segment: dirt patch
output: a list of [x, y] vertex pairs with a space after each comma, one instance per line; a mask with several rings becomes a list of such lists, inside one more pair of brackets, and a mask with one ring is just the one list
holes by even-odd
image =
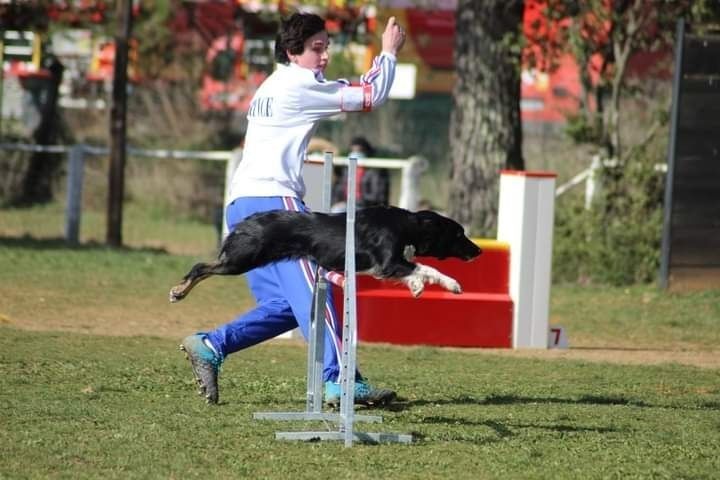
[[[91, 307], [75, 310], [73, 315], [50, 315], [39, 312], [30, 320], [19, 321], [8, 315], [0, 315], [0, 324], [35, 331], [64, 331], [97, 335], [130, 336], [146, 335], [171, 338], [176, 340], [192, 332], [213, 328], [226, 321], [249, 306], [234, 312], [220, 308], [214, 310], [170, 307], [162, 311], [128, 316], [126, 309], [106, 307], [93, 312]], [[699, 350], [691, 345], [680, 343], [658, 347], [639, 348], [634, 345], [595, 346], [589, 345], [573, 346], [567, 349], [523, 349], [519, 350], [459, 348], [453, 349], [470, 354], [490, 355], [503, 355], [520, 358], [565, 359], [643, 365], [673, 363], [716, 369], [720, 369], [720, 350]], [[119, 322], [115, 319], [133, 317], [133, 321]], [[302, 339], [284, 340], [275, 341], [301, 343]], [[148, 304], [148, 312], [152, 310]]]
[[612, 347], [608, 348], [598, 347], [573, 347], [566, 349], [535, 350], [531, 349], [516, 350], [496, 349], [473, 349], [472, 351], [481, 354], [494, 354], [525, 358], [556, 359], [564, 359], [581, 360], [595, 362], [607, 362], [621, 364], [629, 364], [650, 365], [668, 363], [675, 363], [703, 368], [710, 368], [715, 369], [720, 368], [720, 350], [688, 350], [683, 346], [674, 347], [670, 346], [659, 349], [652, 348]]

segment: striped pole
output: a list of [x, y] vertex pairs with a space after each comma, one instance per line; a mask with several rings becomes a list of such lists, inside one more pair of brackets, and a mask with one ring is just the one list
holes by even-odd
[[348, 158], [346, 230], [344, 309], [342, 363], [341, 367], [342, 391], [340, 413], [342, 421], [341, 425], [344, 435], [345, 447], [351, 447], [353, 439], [354, 392], [356, 372], [356, 352], [357, 348], [356, 283], [355, 246], [356, 181], [357, 157], [353, 155]]

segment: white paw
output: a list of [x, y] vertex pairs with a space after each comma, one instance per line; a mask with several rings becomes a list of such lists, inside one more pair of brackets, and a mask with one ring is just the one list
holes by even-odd
[[414, 246], [412, 245], [406, 245], [403, 251], [403, 255], [406, 260], [410, 262], [414, 259], [416, 250]]
[[447, 290], [455, 294], [459, 294], [462, 293], [462, 289], [460, 284], [456, 281], [453, 279], [451, 279], [443, 283], [443, 287]]
[[424, 289], [424, 282], [419, 279], [413, 279], [408, 282], [408, 286], [413, 296], [417, 298], [423, 293]]

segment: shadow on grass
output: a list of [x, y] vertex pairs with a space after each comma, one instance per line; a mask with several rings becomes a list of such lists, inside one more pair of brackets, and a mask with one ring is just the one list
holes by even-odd
[[19, 237], [0, 236], [0, 247], [33, 249], [36, 250], [102, 250], [126, 252], [152, 253], [155, 254], [167, 254], [168, 252], [162, 248], [140, 247], [127, 247], [129, 246], [114, 247], [94, 241], [76, 244], [70, 244], [62, 237], [38, 238], [28, 235], [24, 235]]
[[[462, 429], [466, 427], [487, 427], [495, 434], [490, 436], [480, 430], [473, 429], [471, 434], [466, 430], [443, 433], [444, 440], [480, 444], [489, 444], [520, 435], [520, 430], [543, 430], [560, 434], [608, 434], [617, 433], [622, 430], [611, 427], [572, 425], [565, 423], [523, 423], [501, 422], [494, 420], [475, 420], [461, 417], [439, 416], [427, 416], [420, 419], [419, 423], [429, 425], [437, 425], [456, 426]], [[632, 402], [622, 398], [598, 397], [583, 397], [576, 399], [546, 398], [525, 397], [509, 395], [505, 396], [490, 396], [484, 399], [477, 399], [470, 397], [460, 397], [452, 399], [433, 401], [418, 400], [405, 402], [400, 401], [385, 408], [397, 411], [419, 406], [432, 405], [503, 405], [520, 404], [559, 403], [605, 405], [637, 405], [645, 407], [650, 406], [642, 402]], [[413, 432], [416, 437], [425, 439], [424, 435], [419, 432]]]
[[[442, 440], [447, 441], [469, 443], [480, 445], [487, 445], [496, 443], [516, 437], [525, 435], [524, 431], [531, 430], [542, 430], [558, 434], [611, 434], [620, 433], [625, 430], [607, 427], [585, 426], [562, 424], [516, 423], [499, 422], [494, 420], [474, 421], [450, 417], [434, 416], [422, 419], [420, 423], [428, 425], [439, 425], [458, 426], [457, 430], [453, 429], [437, 434], [427, 434], [416, 430], [412, 432], [414, 442]], [[491, 431], [481, 428], [476, 427], [485, 427]]]
[[706, 409], [715, 410], [720, 410], [720, 402], [712, 401], [701, 402], [693, 405], [656, 405], [635, 399], [631, 399], [621, 396], [608, 396], [584, 395], [577, 398], [547, 397], [534, 397], [514, 395], [490, 395], [483, 398], [478, 398], [467, 396], [463, 396], [452, 398], [427, 400], [423, 399], [413, 400], [399, 399], [383, 409], [396, 412], [410, 410], [417, 407], [452, 405], [476, 405], [480, 406], [497, 405], [542, 404], [561, 404], [605, 406], [609, 405], [618, 406], [629, 406], [643, 408], [656, 408], [690, 410]]
[[433, 405], [476, 405], [480, 406], [495, 405], [530, 404], [576, 404], [599, 405], [616, 405], [655, 408], [666, 408], [668, 407], [650, 405], [643, 401], [612, 396], [596, 396], [586, 395], [575, 399], [555, 397], [532, 397], [512, 395], [490, 395], [484, 398], [477, 398], [466, 396], [444, 399], [426, 400], [422, 399], [414, 400], [406, 400], [400, 399], [392, 404], [385, 407], [389, 411], [403, 411], [418, 407]]
[[528, 429], [527, 428], [548, 430], [563, 433], [581, 433], [585, 432], [600, 433], [614, 433], [619, 431], [618, 429], [606, 427], [590, 427], [576, 426], [564, 424], [553, 425], [530, 423], [503, 423], [491, 420], [475, 421], [455, 417], [433, 416], [422, 418], [420, 423], [427, 424], [440, 424], [468, 426], [485, 426], [490, 428], [501, 438], [510, 437], [515, 435], [510, 427]]

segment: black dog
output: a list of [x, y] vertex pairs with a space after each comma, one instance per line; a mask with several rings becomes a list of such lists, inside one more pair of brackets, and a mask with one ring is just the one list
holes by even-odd
[[[411, 262], [414, 255], [435, 257], [441, 259], [452, 257], [470, 261], [481, 253], [480, 247], [467, 238], [461, 225], [450, 219], [431, 211], [412, 212], [396, 207], [370, 207], [356, 211], [355, 225], [356, 271], [382, 279], [398, 279], [405, 283], [416, 298], [423, 292], [425, 283], [437, 284], [454, 293], [461, 293], [461, 287], [457, 281], [428, 266]], [[343, 271], [345, 267], [345, 247], [346, 217], [345, 213], [329, 214], [275, 210], [252, 215], [239, 223], [223, 242], [217, 262], [196, 264], [177, 286], [170, 290], [170, 302], [181, 301], [198, 282], [212, 275], [237, 275], [278, 260], [308, 258], [330, 271]]]

